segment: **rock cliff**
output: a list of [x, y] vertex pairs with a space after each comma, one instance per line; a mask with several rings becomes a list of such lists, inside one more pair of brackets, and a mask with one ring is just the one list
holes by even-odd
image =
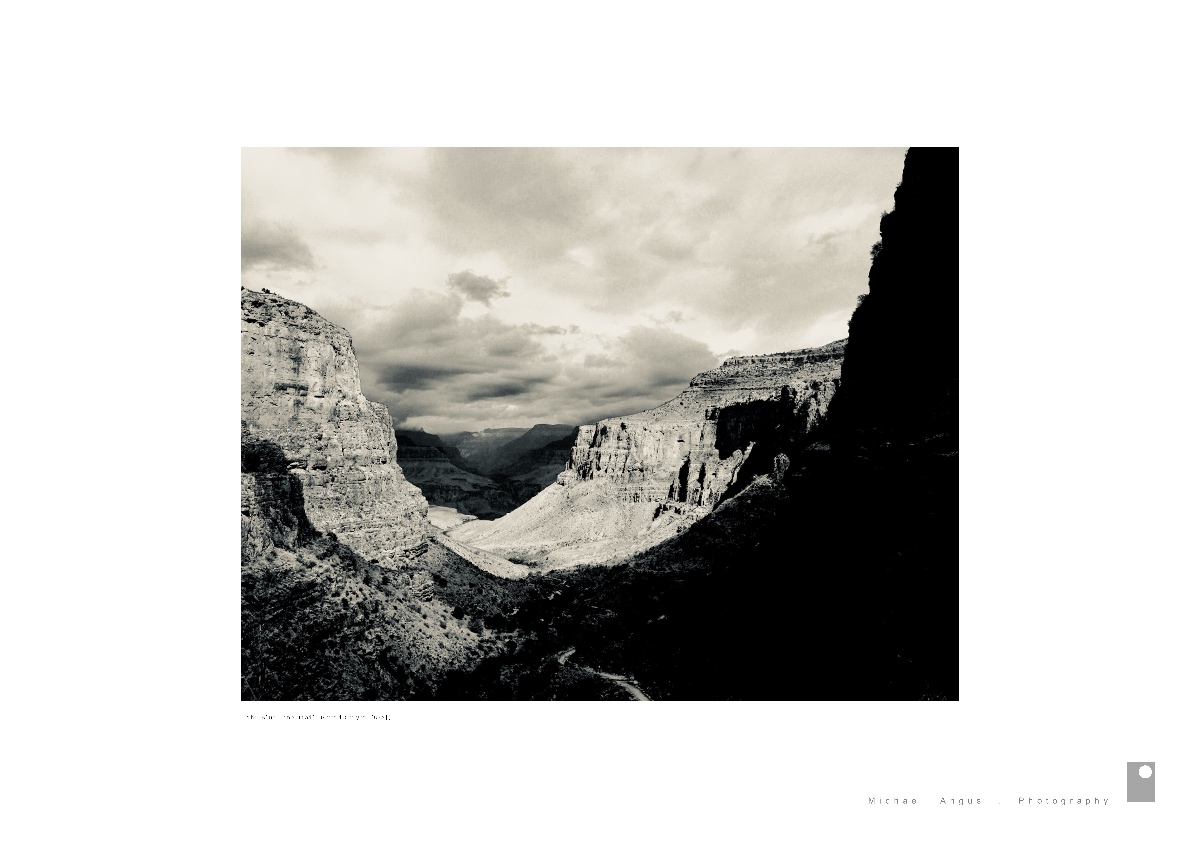
[[249, 433], [243, 421], [241, 445], [241, 534], [242, 562], [250, 562], [274, 548], [294, 549], [321, 535], [312, 527], [304, 511], [303, 487], [297, 478], [287, 472], [287, 461], [278, 447]]
[[[884, 214], [869, 276], [869, 290], [852, 316], [845, 365], [845, 385], [832, 407], [830, 441], [851, 455], [880, 450], [893, 453], [902, 445], [931, 447], [935, 453], [957, 452], [958, 412], [958, 320], [959, 296], [958, 203], [958, 152], [956, 148], [911, 148], [906, 156], [903, 179], [896, 191], [893, 211]], [[896, 356], [896, 351], [909, 349], [917, 337], [931, 354], [920, 358], [920, 403], [912, 402], [913, 359], [909, 356]]]
[[680, 396], [652, 410], [581, 427], [568, 468], [559, 478], [560, 485], [572, 485], [579, 481], [606, 478], [624, 492], [627, 500], [686, 504], [711, 510], [721, 499], [759, 443], [782, 437], [791, 443], [814, 431], [823, 419], [838, 383], [845, 342], [840, 340], [819, 348], [729, 359], [718, 368], [698, 375]]
[[746, 485], [754, 475], [773, 473], [777, 455], [801, 450], [824, 417], [839, 380], [844, 340], [818, 348], [730, 359], [716, 369], [697, 375], [681, 395], [651, 410], [580, 427], [570, 459], [556, 483], [517, 510], [495, 522], [473, 522], [450, 532], [453, 537], [518, 560], [554, 568], [609, 561], [649, 547], [680, 531]]
[[274, 294], [242, 290], [242, 433], [281, 450], [289, 474], [302, 484], [303, 511], [318, 532], [331, 532], [363, 557], [391, 563], [420, 551], [434, 530], [427, 522], [427, 504], [418, 489], [406, 480], [396, 461], [396, 441], [389, 413], [383, 405], [369, 401], [362, 395], [357, 364], [349, 334], [307, 307]]

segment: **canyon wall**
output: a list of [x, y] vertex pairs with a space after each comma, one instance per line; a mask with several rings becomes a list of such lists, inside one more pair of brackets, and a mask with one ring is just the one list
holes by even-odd
[[777, 456], [801, 451], [824, 418], [839, 381], [844, 340], [821, 347], [767, 355], [731, 358], [716, 369], [697, 375], [681, 395], [653, 409], [580, 427], [571, 457], [556, 483], [501, 520], [470, 523], [449, 533], [455, 538], [517, 560], [552, 568], [611, 561], [653, 545], [683, 529], [747, 484], [753, 476], [775, 472]]
[[[856, 456], [870, 450], [893, 454], [901, 445], [933, 447], [936, 454], [956, 451], [958, 426], [959, 264], [958, 150], [954, 148], [911, 148], [906, 155], [903, 178], [895, 193], [894, 209], [881, 217], [880, 235], [869, 276], [869, 293], [862, 298], [849, 324], [850, 339], [845, 357], [844, 384], [830, 412], [829, 438], [834, 448]], [[923, 355], [913, 356], [914, 340], [919, 340]], [[914, 383], [920, 387], [919, 402], [914, 401]]]
[[839, 380], [844, 339], [819, 348], [764, 355], [731, 358], [716, 369], [698, 375], [678, 397], [654, 409], [581, 427], [569, 465], [557, 482], [565, 486], [592, 479], [606, 479], [630, 500], [677, 503], [710, 509], [719, 502], [760, 443], [785, 441], [790, 445], [816, 429], [823, 419]]
[[421, 551], [428, 536], [436, 532], [427, 521], [427, 504], [418, 489], [406, 480], [396, 461], [396, 441], [389, 413], [383, 405], [369, 401], [362, 395], [357, 364], [349, 334], [304, 305], [273, 294], [242, 289], [242, 435], [281, 450], [289, 474], [301, 483], [304, 512], [318, 532], [332, 532], [361, 556], [391, 563]]

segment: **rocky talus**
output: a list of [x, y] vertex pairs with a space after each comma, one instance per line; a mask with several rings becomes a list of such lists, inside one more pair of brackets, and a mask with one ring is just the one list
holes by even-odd
[[495, 522], [473, 522], [450, 532], [453, 537], [521, 561], [553, 568], [611, 561], [667, 539], [707, 513], [758, 475], [773, 473], [777, 456], [801, 451], [823, 420], [839, 381], [844, 339], [821, 347], [767, 355], [732, 358], [714, 370], [698, 375], [681, 395], [653, 409], [580, 427], [568, 465], [553, 485], [515, 511]]
[[[318, 532], [331, 532], [360, 555], [388, 564], [419, 554], [434, 529], [427, 523], [427, 503], [418, 489], [406, 480], [396, 461], [396, 439], [386, 406], [366, 400], [361, 391], [358, 368], [349, 334], [304, 305], [270, 293], [242, 290], [242, 434], [281, 450], [289, 476], [300, 482], [304, 513]], [[255, 496], [255, 482], [243, 480], [243, 499]]]

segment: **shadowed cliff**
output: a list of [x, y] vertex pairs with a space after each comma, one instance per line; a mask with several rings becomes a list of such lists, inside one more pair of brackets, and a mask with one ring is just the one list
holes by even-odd
[[883, 215], [869, 279], [871, 287], [852, 316], [840, 388], [829, 409], [828, 436], [836, 446], [848, 451], [871, 450], [884, 445], [914, 447], [937, 440], [936, 451], [957, 451], [958, 415], [958, 150], [954, 148], [911, 148], [906, 157], [902, 183], [896, 190], [894, 210]]

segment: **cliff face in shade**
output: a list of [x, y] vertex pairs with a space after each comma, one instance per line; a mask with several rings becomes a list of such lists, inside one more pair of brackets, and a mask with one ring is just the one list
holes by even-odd
[[840, 341], [819, 348], [731, 359], [716, 369], [698, 375], [681, 395], [651, 410], [580, 427], [568, 466], [558, 477], [556, 483], [512, 513], [494, 522], [474, 522], [451, 531], [452, 537], [515, 559], [553, 568], [607, 562], [659, 543], [703, 516], [756, 475], [771, 473], [777, 454], [802, 449], [823, 419], [837, 385], [844, 343]]
[[459, 454], [469, 467], [485, 474], [493, 468], [498, 454], [502, 448], [527, 432], [527, 428], [489, 428], [484, 430], [472, 432], [466, 431], [441, 435], [440, 439], [442, 443], [458, 450]]
[[454, 464], [440, 448], [402, 445], [398, 449], [398, 460], [408, 480], [419, 487], [423, 495], [430, 504], [452, 508], [461, 513], [487, 519], [498, 518], [515, 508], [516, 504], [510, 495], [500, 489], [493, 480], [466, 470]]
[[[578, 428], [574, 427], [562, 437], [528, 450], [512, 455], [504, 465], [492, 472], [492, 477], [514, 500], [514, 508], [528, 501], [554, 482], [570, 461], [578, 433]], [[539, 439], [546, 437], [544, 428], [538, 435]], [[537, 424], [531, 433], [545, 427]]]
[[[881, 240], [869, 274], [870, 289], [852, 316], [841, 389], [830, 413], [829, 439], [838, 447], [852, 452], [890, 446], [929, 444], [944, 452], [957, 450], [958, 412], [958, 319], [959, 297], [958, 199], [958, 150], [954, 148], [911, 148], [906, 156], [902, 181], [895, 193], [894, 209], [880, 219]], [[914, 402], [913, 383], [920, 385], [920, 402]], [[918, 358], [912, 351], [916, 345], [928, 353]]]
[[277, 295], [242, 289], [242, 421], [244, 433], [277, 446], [286, 461], [288, 471], [302, 486], [304, 512], [318, 532], [332, 532], [361, 556], [388, 562], [420, 550], [433, 529], [427, 522], [427, 504], [418, 489], [406, 480], [396, 461], [396, 441], [389, 413], [384, 405], [368, 401], [361, 392], [358, 368], [349, 334], [305, 306]]
[[243, 423], [242, 440], [241, 495], [241, 520], [242, 562], [249, 562], [263, 555], [272, 548], [294, 549], [316, 538], [319, 534], [308, 520], [304, 510], [303, 487], [297, 478], [286, 471], [286, 460], [278, 447], [249, 433]]

